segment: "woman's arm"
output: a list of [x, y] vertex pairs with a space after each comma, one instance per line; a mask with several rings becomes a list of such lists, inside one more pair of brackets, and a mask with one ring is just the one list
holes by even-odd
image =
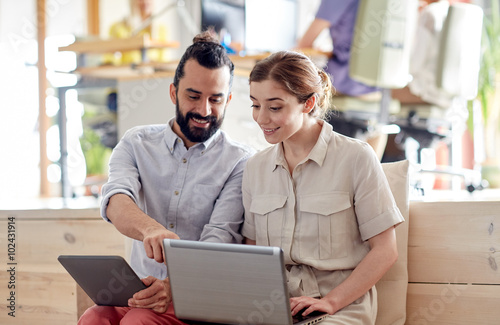
[[396, 261], [398, 256], [395, 231], [394, 226], [385, 231], [369, 239], [370, 251], [357, 266], [346, 280], [327, 294], [324, 298], [318, 299], [307, 297], [301, 297], [291, 298], [291, 304], [292, 314], [294, 314], [307, 307], [308, 307], [304, 312], [304, 316], [316, 310], [333, 314], [344, 307], [350, 304], [363, 295], [378, 282]]
[[243, 242], [245, 243], [243, 244], [250, 245], [256, 245], [256, 241], [248, 238], [246, 237], [245, 237]]

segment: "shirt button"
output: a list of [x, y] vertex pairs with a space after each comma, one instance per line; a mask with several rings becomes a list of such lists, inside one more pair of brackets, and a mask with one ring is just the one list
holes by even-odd
[[175, 191], [174, 193], [175, 195], [179, 195], [179, 191]]
[[169, 226], [169, 228], [174, 228], [174, 224], [172, 223], [170, 223]]
[[177, 139], [177, 143], [181, 143], [181, 139]]
[[184, 157], [182, 160], [183, 163], [186, 163], [187, 161], [186, 157], [185, 159]]

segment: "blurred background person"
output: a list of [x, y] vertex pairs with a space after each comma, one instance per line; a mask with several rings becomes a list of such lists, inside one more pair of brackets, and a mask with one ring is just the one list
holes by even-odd
[[315, 18], [310, 25], [297, 44], [297, 48], [312, 48], [314, 42], [323, 30], [328, 27], [333, 46], [332, 56], [328, 60], [325, 70], [329, 75], [333, 76], [332, 81], [336, 91], [336, 95], [344, 95], [356, 97], [371, 98], [379, 98], [379, 93], [377, 88], [366, 85], [350, 78], [349, 73], [349, 63], [350, 53], [359, 0], [321, 0]]
[[[130, 15], [115, 23], [110, 27], [109, 34], [110, 38], [124, 39], [140, 35], [146, 35], [153, 40], [166, 42], [168, 39], [168, 27], [162, 23], [157, 21], [153, 18], [150, 24], [139, 30], [144, 22], [152, 17], [155, 6], [153, 0], [130, 0]], [[104, 59], [104, 64], [116, 64], [114, 65], [138, 63], [142, 62], [141, 52], [138, 50], [133, 51], [121, 52], [106, 55]], [[169, 54], [167, 49], [148, 49], [146, 55], [148, 61], [157, 62], [169, 61]]]

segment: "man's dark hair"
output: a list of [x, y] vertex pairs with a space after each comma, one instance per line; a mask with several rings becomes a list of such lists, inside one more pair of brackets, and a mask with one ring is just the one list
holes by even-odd
[[219, 42], [208, 30], [194, 37], [193, 44], [188, 47], [181, 58], [176, 70], [173, 83], [176, 88], [178, 88], [179, 81], [184, 77], [184, 67], [186, 62], [190, 59], [195, 59], [202, 66], [209, 69], [216, 69], [225, 66], [229, 67], [230, 72], [229, 91], [231, 89], [234, 73], [234, 65], [228, 56], [226, 50]]

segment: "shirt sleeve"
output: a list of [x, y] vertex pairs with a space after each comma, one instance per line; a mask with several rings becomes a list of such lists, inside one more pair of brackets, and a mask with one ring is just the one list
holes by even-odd
[[242, 243], [242, 236], [240, 232], [241, 225], [243, 222], [243, 217], [244, 211], [242, 201], [242, 179], [245, 166], [250, 154], [238, 161], [226, 182], [216, 201], [209, 223], [205, 225], [200, 237], [200, 241], [238, 243]]
[[403, 217], [397, 206], [384, 173], [381, 165], [373, 150], [368, 144], [364, 144], [354, 163], [354, 206], [362, 239], [366, 240], [386, 230], [391, 227], [399, 224], [404, 221]]
[[322, 0], [316, 14], [316, 18], [325, 20], [330, 22], [331, 25], [333, 25], [339, 21], [342, 17], [346, 9], [352, 4], [353, 0]]
[[106, 210], [111, 197], [116, 194], [127, 194], [137, 205], [141, 186], [138, 169], [135, 158], [132, 153], [132, 147], [130, 139], [131, 135], [129, 131], [123, 138], [114, 149], [109, 161], [109, 176], [108, 181], [102, 188], [101, 216], [107, 221], [110, 222], [109, 218], [107, 217]]

